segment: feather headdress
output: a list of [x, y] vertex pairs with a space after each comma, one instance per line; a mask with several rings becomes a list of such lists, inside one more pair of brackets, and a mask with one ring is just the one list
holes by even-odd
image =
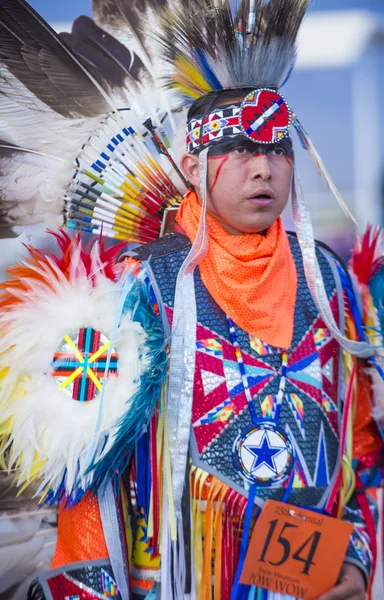
[[236, 89], [268, 87], [278, 89], [283, 85], [294, 65], [296, 57], [296, 37], [307, 7], [310, 0], [275, 0], [271, 1], [257, 0], [189, 0], [176, 8], [170, 7], [162, 14], [160, 40], [163, 46], [166, 57], [172, 66], [172, 72], [168, 77], [168, 85], [178, 91], [186, 100], [190, 102], [211, 91], [226, 89]]
[[[57, 35], [24, 0], [1, 0], [0, 23], [0, 227], [6, 232], [12, 226], [45, 221], [54, 225], [66, 224], [68, 228], [141, 243], [153, 240], [159, 235], [165, 210], [179, 206], [186, 182], [177, 166], [186, 114], [179, 109], [211, 91], [264, 87], [275, 91], [284, 84], [294, 65], [296, 54], [296, 36], [310, 0], [144, 0], [93, 0], [94, 21], [84, 16], [76, 20], [71, 33]], [[286, 104], [285, 136], [292, 121], [302, 142], [346, 213], [350, 214], [304, 128]]]

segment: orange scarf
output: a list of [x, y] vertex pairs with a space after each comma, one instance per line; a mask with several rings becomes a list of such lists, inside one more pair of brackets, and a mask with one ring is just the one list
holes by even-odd
[[[229, 233], [212, 217], [207, 214], [209, 242], [208, 253], [199, 266], [202, 281], [217, 304], [239, 327], [270, 345], [281, 348], [289, 348], [292, 341], [297, 284], [297, 274], [288, 239], [280, 218], [270, 227], [265, 235], [256, 234], [233, 235]], [[195, 193], [187, 192], [175, 219], [192, 243], [196, 237], [201, 211], [201, 207]]]

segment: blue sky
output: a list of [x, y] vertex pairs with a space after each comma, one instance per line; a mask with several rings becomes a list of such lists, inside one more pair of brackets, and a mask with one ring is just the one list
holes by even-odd
[[[29, 2], [47, 21], [59, 21], [72, 20], [81, 14], [86, 14], [91, 15], [92, 0], [67, 0], [63, 1], [55, 0], [29, 0]], [[383, 0], [313, 0], [311, 10], [325, 10], [349, 8], [363, 8], [373, 10], [384, 13], [384, 4]]]

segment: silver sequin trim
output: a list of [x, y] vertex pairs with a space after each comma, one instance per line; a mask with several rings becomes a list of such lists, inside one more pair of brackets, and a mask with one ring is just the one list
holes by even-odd
[[202, 195], [202, 211], [196, 238], [189, 253], [179, 271], [176, 285], [171, 344], [169, 389], [168, 390], [167, 415], [169, 431], [169, 440], [172, 470], [172, 487], [174, 496], [175, 514], [177, 518], [181, 518], [181, 504], [184, 486], [190, 433], [195, 365], [196, 339], [196, 304], [194, 280], [194, 272], [196, 267], [206, 254], [208, 245], [206, 206], [207, 148], [200, 153], [200, 187]]

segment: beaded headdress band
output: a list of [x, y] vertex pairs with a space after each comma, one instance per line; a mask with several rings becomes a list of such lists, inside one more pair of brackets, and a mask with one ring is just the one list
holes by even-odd
[[186, 140], [187, 150], [191, 153], [202, 147], [209, 145], [225, 137], [233, 138], [239, 135], [245, 135], [254, 142], [260, 144], [274, 144], [288, 135], [292, 119], [292, 113], [284, 98], [274, 90], [266, 88], [260, 88], [247, 95], [241, 104], [217, 109], [204, 117], [203, 133], [201, 133], [201, 124], [202, 118], [191, 119], [188, 123]]

